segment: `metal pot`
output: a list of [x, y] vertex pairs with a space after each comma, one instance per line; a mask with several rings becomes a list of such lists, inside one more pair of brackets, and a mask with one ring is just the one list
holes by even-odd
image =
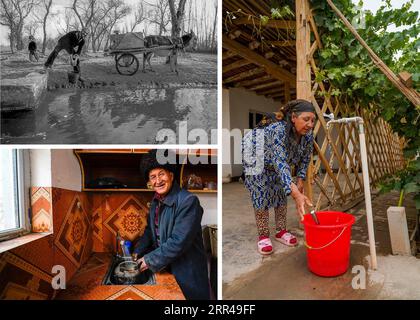
[[131, 284], [136, 282], [136, 277], [140, 274], [139, 265], [134, 261], [124, 261], [120, 263], [119, 263], [115, 269], [115, 272], [114, 270], [116, 280], [121, 284]]

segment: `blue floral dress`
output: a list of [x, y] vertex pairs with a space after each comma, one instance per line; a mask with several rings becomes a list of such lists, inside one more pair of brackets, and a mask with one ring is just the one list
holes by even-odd
[[287, 197], [291, 192], [290, 185], [292, 181], [291, 169], [293, 166], [297, 169], [296, 176], [305, 179], [308, 166], [313, 149], [313, 136], [312, 131], [301, 137], [299, 144], [286, 131], [286, 122], [282, 120], [271, 124], [263, 128], [257, 128], [245, 134], [242, 143], [243, 162], [245, 178], [245, 185], [250, 192], [254, 208], [260, 210], [266, 210], [271, 207], [277, 207], [287, 205]]

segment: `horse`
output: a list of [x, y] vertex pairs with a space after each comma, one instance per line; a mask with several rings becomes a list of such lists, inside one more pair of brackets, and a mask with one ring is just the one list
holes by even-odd
[[178, 50], [184, 50], [189, 47], [194, 51], [196, 50], [197, 46], [197, 37], [191, 29], [190, 33], [186, 34], [179, 38], [174, 38], [167, 36], [161, 36], [153, 35], [145, 37], [145, 47], [150, 48], [162, 46], [173, 46], [169, 49], [158, 49], [144, 53], [143, 54], [143, 72], [146, 72], [146, 62], [147, 62], [151, 71], [154, 72], [151, 65], [150, 61], [153, 55], [164, 57], [168, 57], [170, 65], [171, 72], [176, 72], [178, 75], [177, 64], [177, 54]]

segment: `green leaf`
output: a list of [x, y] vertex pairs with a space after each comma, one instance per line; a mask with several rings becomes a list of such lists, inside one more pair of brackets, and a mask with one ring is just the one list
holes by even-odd
[[415, 195], [414, 199], [415, 201], [416, 209], [420, 210], [420, 194], [416, 194], [418, 195]]
[[420, 185], [415, 182], [410, 182], [404, 186], [405, 193], [413, 193], [420, 192]]

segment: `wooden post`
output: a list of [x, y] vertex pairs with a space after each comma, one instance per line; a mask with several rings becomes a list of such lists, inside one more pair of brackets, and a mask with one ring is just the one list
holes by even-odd
[[[311, 74], [310, 65], [308, 60], [310, 49], [310, 27], [308, 19], [310, 9], [308, 0], [295, 0], [296, 8], [296, 50], [297, 58], [296, 93], [297, 99], [304, 99], [310, 101], [311, 99]], [[307, 178], [305, 182], [305, 194], [312, 202], [313, 198], [312, 184], [313, 174], [312, 155], [311, 160], [307, 173]]]
[[297, 99], [303, 99], [310, 100], [311, 88], [311, 77], [309, 61], [307, 60], [307, 56], [310, 50], [310, 29], [307, 18], [309, 10], [309, 8], [307, 0], [296, 0], [296, 46], [297, 62], [296, 89]]

